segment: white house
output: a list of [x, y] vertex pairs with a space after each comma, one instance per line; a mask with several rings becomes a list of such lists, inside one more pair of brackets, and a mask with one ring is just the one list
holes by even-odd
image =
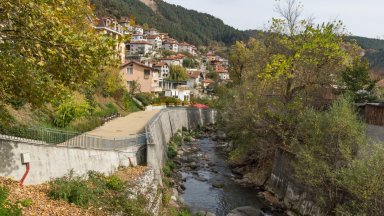
[[142, 34], [133, 34], [131, 40], [132, 42], [137, 41], [147, 41], [144, 37], [144, 35]]
[[150, 43], [152, 44], [154, 49], [157, 50], [162, 48], [162, 38], [161, 40], [160, 36], [156, 35], [150, 35], [146, 37], [146, 40]]
[[168, 64], [163, 62], [158, 62], [160, 63], [153, 64], [152, 67], [156, 70], [160, 72], [160, 79], [164, 79], [164, 78], [168, 77], [170, 70]]
[[160, 59], [160, 61], [165, 63], [169, 66], [173, 65], [177, 65], [182, 66], [182, 59], [181, 59], [174, 57], [168, 57]]
[[152, 45], [146, 41], [134, 41], [129, 43], [129, 54], [132, 55], [136, 55], [143, 56], [149, 54], [151, 54], [153, 50]]
[[204, 80], [204, 74], [200, 71], [189, 71], [188, 74], [189, 80], [188, 78], [187, 85], [191, 88], [195, 88], [201, 85], [203, 80]]
[[119, 22], [119, 23], [123, 28], [123, 34], [127, 35], [132, 33], [133, 32], [133, 28], [130, 24], [130, 19], [126, 17], [123, 17]]
[[[117, 40], [122, 37], [124, 32], [123, 27], [117, 21], [112, 18], [106, 17], [102, 17], [104, 18], [99, 18], [96, 20], [92, 20], [92, 24], [93, 26], [99, 33], [107, 35]], [[123, 42], [118, 42], [115, 48], [118, 53], [116, 57], [120, 59], [122, 64], [125, 62], [125, 54], [126, 50], [125, 43]]]
[[168, 89], [165, 91], [165, 96], [178, 98], [179, 99], [182, 101], [188, 101], [189, 103], [191, 96], [191, 91], [189, 87], [190, 86], [184, 85], [178, 85], [176, 88]]
[[170, 40], [167, 40], [163, 42], [163, 46], [164, 50], [176, 52], [178, 52], [178, 41], [177, 41], [173, 39], [168, 39]]
[[183, 43], [179, 43], [178, 46], [178, 52], [187, 52], [193, 55], [196, 55], [196, 50], [197, 50], [195, 46], [192, 45], [185, 42], [181, 42]]
[[153, 28], [149, 28], [146, 32], [145, 30], [145, 34], [148, 35], [154, 36], [155, 35], [159, 35], [159, 31], [157, 29]]
[[230, 79], [229, 75], [228, 70], [221, 66], [219, 66], [216, 70], [217, 74], [218, 73], [221, 80], [228, 80]]
[[144, 33], [143, 27], [139, 25], [135, 25], [133, 29], [135, 34], [138, 34], [143, 35]]

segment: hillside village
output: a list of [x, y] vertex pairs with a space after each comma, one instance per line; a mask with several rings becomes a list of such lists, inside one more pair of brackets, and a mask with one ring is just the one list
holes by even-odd
[[[167, 33], [160, 32], [155, 28], [150, 28], [136, 24], [133, 18], [123, 18], [118, 20], [108, 17], [102, 17], [92, 21], [94, 27], [102, 33], [110, 35], [119, 41], [119, 45], [115, 48], [121, 60], [120, 73], [122, 79], [128, 91], [135, 93], [151, 93], [156, 96], [171, 97], [178, 99], [178, 103], [189, 103], [192, 98], [199, 98], [212, 95], [214, 85], [218, 84], [226, 83], [230, 81], [228, 70], [228, 60], [215, 54], [214, 52], [200, 53], [195, 45], [190, 44], [186, 42], [180, 42], [174, 39]], [[176, 70], [186, 73], [186, 76], [181, 74], [180, 77], [170, 75], [173, 73], [181, 73]]]

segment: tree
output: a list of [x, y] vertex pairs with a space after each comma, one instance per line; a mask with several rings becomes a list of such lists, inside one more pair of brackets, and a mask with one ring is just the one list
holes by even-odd
[[220, 77], [218, 73], [217, 72], [211, 71], [212, 72], [208, 72], [206, 75], [206, 77], [215, 81], [216, 83], [220, 78]]
[[195, 59], [191, 58], [187, 58], [183, 60], [183, 67], [188, 68], [195, 68], [199, 66], [199, 64]]
[[304, 20], [295, 21], [284, 19], [273, 19], [272, 24], [267, 32], [260, 35], [258, 39], [252, 39], [247, 42], [238, 42], [234, 45], [229, 59], [231, 67], [230, 72], [234, 87], [228, 96], [222, 98], [224, 106], [221, 111], [222, 122], [223, 128], [234, 142], [234, 150], [231, 155], [231, 159], [237, 163], [252, 163], [258, 167], [259, 179], [255, 178], [257, 184], [262, 184], [268, 178], [275, 152], [278, 148], [291, 149], [293, 145], [292, 140], [294, 138], [298, 122], [297, 116], [309, 107], [313, 107], [320, 110], [326, 109], [336, 95], [335, 89], [343, 71], [348, 67], [359, 54], [360, 49], [354, 44], [344, 41], [342, 35], [342, 25], [339, 21], [315, 26]]
[[1, 40], [0, 47], [1, 52], [0, 59], [0, 104], [8, 103], [15, 100], [22, 100], [35, 106], [39, 106], [61, 95], [64, 89], [73, 89], [92, 84], [97, 77], [100, 66], [107, 65], [113, 62], [110, 57], [114, 54], [115, 41], [108, 37], [99, 35], [90, 25], [89, 19], [92, 18], [92, 11], [87, 0], [75, 0], [71, 1], [57, 0], [51, 1], [21, 0], [19, 1], [0, 1], [0, 36]]
[[348, 92], [352, 95], [354, 102], [365, 102], [373, 99], [372, 92], [375, 86], [375, 81], [371, 80], [369, 73], [369, 64], [367, 60], [361, 60], [358, 58], [354, 60], [352, 65], [347, 68], [342, 74], [342, 82], [343, 90]]
[[184, 81], [188, 80], [188, 75], [186, 69], [184, 67], [177, 65], [171, 65], [170, 68], [170, 72], [169, 77], [168, 79], [172, 81]]
[[325, 112], [312, 109], [308, 109], [300, 115], [293, 143], [295, 143], [294, 150], [296, 157], [294, 161], [295, 178], [305, 185], [310, 187], [316, 197], [317, 204], [327, 211], [327, 215], [333, 214], [336, 207], [344, 202], [347, 197], [342, 184], [340, 184], [341, 179], [348, 176], [342, 177], [341, 172], [351, 172], [347, 171], [351, 163], [358, 159], [358, 151], [364, 148], [367, 143], [365, 132], [365, 128], [362, 122], [358, 119], [357, 114], [352, 104], [348, 99], [339, 99]]

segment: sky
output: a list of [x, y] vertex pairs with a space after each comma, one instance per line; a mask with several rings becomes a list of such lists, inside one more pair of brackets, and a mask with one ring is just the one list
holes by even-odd
[[[367, 37], [384, 39], [384, 0], [299, 0], [304, 7], [302, 17], [314, 17], [316, 23], [326, 22], [336, 20], [341, 20], [346, 27], [348, 32], [354, 35]], [[208, 13], [221, 19], [227, 24], [241, 30], [252, 29], [265, 29], [272, 17], [276, 17], [280, 16], [275, 11], [276, 0], [163, 0], [169, 3], [180, 5], [186, 8]]]

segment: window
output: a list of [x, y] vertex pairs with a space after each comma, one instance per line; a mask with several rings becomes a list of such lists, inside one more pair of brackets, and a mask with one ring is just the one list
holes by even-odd
[[130, 87], [132, 85], [133, 81], [127, 81], [127, 87]]
[[148, 69], [144, 69], [144, 77], [145, 79], [149, 79], [150, 74], [150, 70]]
[[128, 66], [127, 69], [127, 73], [128, 75], [132, 75], [133, 73], [133, 67], [132, 66]]

